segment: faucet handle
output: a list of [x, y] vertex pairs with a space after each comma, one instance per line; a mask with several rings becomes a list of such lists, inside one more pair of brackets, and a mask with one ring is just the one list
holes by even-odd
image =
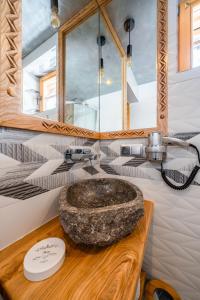
[[65, 160], [67, 160], [69, 159], [75, 162], [81, 161], [92, 160], [96, 160], [97, 158], [97, 154], [91, 151], [93, 150], [89, 148], [74, 147], [76, 148], [72, 147], [74, 148], [70, 148], [65, 151], [64, 156]]

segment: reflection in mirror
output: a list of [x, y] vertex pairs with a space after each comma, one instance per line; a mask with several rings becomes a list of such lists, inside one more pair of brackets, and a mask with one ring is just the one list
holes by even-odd
[[[58, 120], [57, 89], [56, 81], [57, 82], [56, 74], [57, 62], [56, 58], [57, 56], [57, 35], [51, 27], [50, 20], [50, 1], [22, 1], [22, 78], [23, 82], [22, 87], [23, 98], [22, 109], [23, 113], [54, 120]], [[43, 15], [42, 19], [38, 13], [39, 12]], [[43, 18], [45, 14], [46, 18]]]
[[98, 69], [98, 57], [99, 53], [97, 39], [99, 32], [99, 13], [97, 12], [71, 31], [65, 37], [65, 59], [64, 57], [65, 65], [65, 96], [64, 119], [65, 123], [72, 124], [76, 126], [92, 130], [99, 131], [99, 106]]
[[100, 70], [101, 68], [101, 63], [103, 60], [103, 72], [100, 73], [100, 132], [120, 130], [124, 129], [123, 128], [123, 109], [122, 86], [122, 72], [121, 68], [122, 64], [120, 54], [114, 42], [110, 32], [107, 27], [102, 17], [100, 19], [100, 37], [104, 38], [104, 43], [99, 45], [100, 59]]
[[[133, 129], [157, 127], [157, 74], [156, 70], [157, 56], [157, 0], [112, 0], [107, 7], [107, 11], [114, 27], [122, 43], [124, 49], [127, 51], [129, 43], [132, 47], [132, 57], [130, 65], [128, 65], [127, 70], [127, 91], [128, 113], [127, 117], [128, 123], [128, 128]], [[130, 33], [130, 39], [129, 36], [129, 31], [125, 30], [124, 23], [130, 17], [134, 19], [134, 27]], [[148, 22], [146, 21], [148, 15]]]
[[169, 293], [162, 289], [156, 289], [153, 296], [153, 300], [175, 300]]
[[49, 119], [56, 120], [58, 119], [57, 112], [57, 107], [56, 70], [56, 47], [55, 45], [51, 48], [47, 52], [45, 48], [44, 52], [39, 50], [37, 54], [32, 52], [30, 56], [24, 58], [23, 63], [23, 113], [37, 116], [42, 117]]
[[[67, 124], [71, 124], [83, 128], [102, 132], [119, 131], [124, 129], [157, 128], [157, 72], [156, 68], [157, 60], [157, 0], [113, 0], [106, 4], [104, 17], [98, 12], [81, 22], [69, 32], [66, 33], [62, 26], [60, 32], [64, 38], [64, 49], [61, 58], [64, 63], [64, 74], [63, 83], [64, 87], [60, 85], [60, 89], [64, 89], [64, 99], [60, 99], [60, 119]], [[53, 120], [59, 120], [58, 111], [59, 111], [57, 94], [63, 95], [61, 91], [57, 92], [57, 54], [58, 50], [57, 39], [57, 30], [51, 26], [51, 8], [49, 0], [28, 1], [22, 0], [22, 30], [23, 52], [23, 113]], [[89, 3], [89, 0], [78, 0], [66, 7], [66, 1], [59, 0], [59, 21], [61, 25], [70, 19], [69, 11], [78, 12], [84, 5]], [[105, 21], [106, 13], [110, 20], [111, 25], [109, 29]], [[126, 69], [124, 64], [126, 53], [130, 60]], [[127, 27], [129, 17], [132, 21], [132, 25]], [[117, 35], [119, 39], [117, 43], [115, 39]], [[43, 15], [42, 19], [37, 11]], [[149, 22], [145, 22], [147, 15]]]
[[58, 120], [57, 82], [56, 70], [57, 68], [57, 33], [59, 25], [64, 23], [87, 4], [91, 1], [89, 0], [81, 0], [71, 1], [61, 0], [57, 1], [45, 0], [22, 0], [22, 80], [23, 84], [22, 91], [23, 96], [22, 111], [23, 113], [53, 120]]

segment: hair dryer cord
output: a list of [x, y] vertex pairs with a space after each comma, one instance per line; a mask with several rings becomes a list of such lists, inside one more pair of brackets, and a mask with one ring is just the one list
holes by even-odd
[[[175, 185], [170, 181], [168, 179], [166, 175], [166, 172], [163, 167], [163, 163], [161, 161], [161, 175], [166, 184], [168, 185], [172, 188], [176, 190], [183, 190], [189, 187], [193, 181], [196, 175], [200, 169], [200, 166], [198, 166], [196, 165], [193, 169], [187, 180], [184, 184], [179, 186]], [[198, 149], [195, 145], [191, 144], [189, 144], [189, 146], [195, 149], [197, 153], [199, 163], [200, 165], [200, 154]]]

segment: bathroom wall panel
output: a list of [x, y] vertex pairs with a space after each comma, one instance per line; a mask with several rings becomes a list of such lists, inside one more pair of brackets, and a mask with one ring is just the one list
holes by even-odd
[[0, 249], [8, 245], [52, 218], [58, 213], [57, 208], [57, 200], [60, 190], [63, 185], [69, 185], [77, 180], [90, 176], [99, 172], [95, 168], [98, 162], [94, 162], [92, 167], [89, 163], [70, 163], [66, 164], [64, 160], [64, 151], [71, 146], [79, 146], [90, 147], [95, 152], [99, 153], [99, 142], [95, 140], [89, 140], [84, 138], [68, 137], [59, 135], [33, 132], [29, 131], [4, 128], [0, 128], [0, 229]]

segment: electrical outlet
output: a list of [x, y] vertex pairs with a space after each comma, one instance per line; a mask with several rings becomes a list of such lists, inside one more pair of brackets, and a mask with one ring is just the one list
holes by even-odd
[[121, 145], [120, 148], [120, 152], [121, 156], [134, 156], [143, 157], [145, 156], [145, 152], [144, 145], [142, 144], [131, 144], [129, 145]]

